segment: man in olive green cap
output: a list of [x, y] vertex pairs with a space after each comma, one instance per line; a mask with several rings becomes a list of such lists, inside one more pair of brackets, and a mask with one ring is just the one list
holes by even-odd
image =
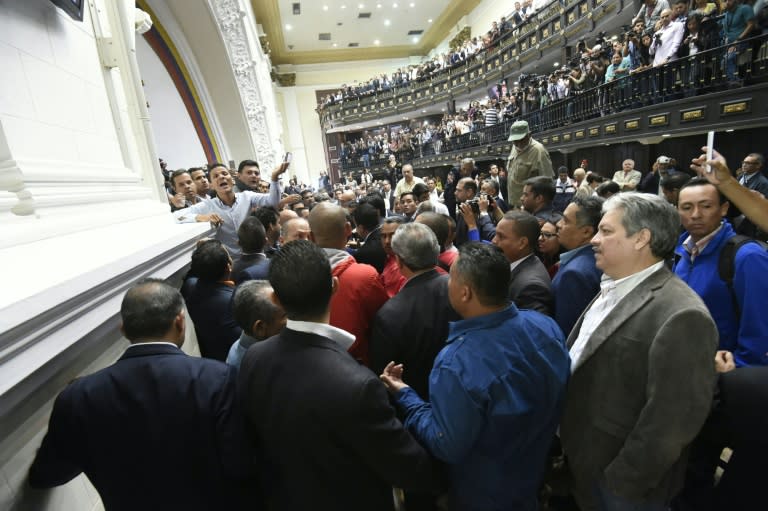
[[508, 201], [512, 209], [519, 209], [521, 202], [521, 197], [525, 181], [531, 177], [542, 176], [554, 178], [554, 174], [551, 160], [547, 151], [542, 144], [532, 138], [530, 132], [528, 123], [524, 121], [517, 121], [511, 126], [508, 140], [514, 143], [508, 159], [507, 166], [508, 177], [507, 181], [508, 191]]

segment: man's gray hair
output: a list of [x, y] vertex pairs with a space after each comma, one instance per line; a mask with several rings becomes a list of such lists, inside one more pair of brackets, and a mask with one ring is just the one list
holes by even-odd
[[622, 224], [626, 232], [627, 236], [631, 236], [643, 229], [648, 229], [651, 235], [650, 247], [654, 256], [665, 259], [672, 255], [680, 233], [680, 219], [677, 210], [663, 198], [653, 194], [630, 192], [625, 192], [610, 197], [602, 206], [603, 215], [615, 209], [621, 209], [623, 213]]
[[436, 237], [434, 233], [428, 226], [418, 223], [407, 223], [400, 226], [395, 232], [392, 239], [391, 246], [393, 251], [410, 270], [417, 271], [433, 268], [437, 263], [437, 259], [440, 252], [440, 248]]
[[264, 280], [251, 280], [244, 282], [238, 286], [233, 298], [233, 309], [234, 317], [239, 326], [244, 330], [247, 335], [253, 337], [253, 326], [258, 319], [264, 322], [271, 322], [279, 310], [277, 306], [271, 299], [270, 294], [272, 287], [268, 281]]

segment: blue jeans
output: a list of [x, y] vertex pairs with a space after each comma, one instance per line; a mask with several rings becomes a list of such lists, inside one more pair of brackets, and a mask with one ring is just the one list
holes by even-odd
[[[725, 56], [725, 63], [727, 80], [732, 81], [739, 79], [738, 72], [738, 64], [737, 62], [740, 54], [746, 50], [746, 45], [742, 44], [728, 46]], [[733, 47], [733, 51], [728, 51], [732, 49]]]

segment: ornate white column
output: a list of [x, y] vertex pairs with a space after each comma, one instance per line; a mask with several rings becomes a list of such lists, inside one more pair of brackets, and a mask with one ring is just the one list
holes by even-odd
[[[271, 63], [268, 56], [263, 53], [258, 38], [255, 20], [249, 1], [243, 0], [207, 0], [208, 4], [225, 45], [248, 124], [256, 158], [263, 168], [271, 169], [276, 165], [283, 151], [283, 145], [281, 139], [282, 129], [270, 75]], [[237, 155], [243, 159], [246, 155]]]

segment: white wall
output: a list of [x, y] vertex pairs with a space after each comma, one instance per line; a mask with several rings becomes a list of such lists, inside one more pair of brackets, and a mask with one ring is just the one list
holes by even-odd
[[[160, 182], [144, 105], [145, 97], [135, 78], [135, 62], [129, 46], [133, 38], [134, 0], [90, 0], [82, 22], [74, 21], [47, 0], [0, 0], [0, 67], [5, 71], [0, 84], [0, 282], [4, 283], [0, 295], [0, 508], [42, 511], [101, 509], [99, 497], [83, 476], [52, 491], [30, 492], [23, 482], [45, 429], [51, 401], [70, 379], [112, 362], [125, 345], [117, 332], [116, 318], [123, 292], [141, 277], [169, 278], [183, 271], [196, 239], [211, 229], [206, 224], [177, 225], [172, 219]], [[99, 46], [99, 36], [111, 36], [112, 45]]]
[[170, 76], [157, 55], [143, 37], [136, 37], [136, 52], [149, 108], [151, 114], [153, 131], [158, 155], [166, 161], [169, 169], [186, 168], [206, 164], [207, 160], [191, 119], [179, 94]]

